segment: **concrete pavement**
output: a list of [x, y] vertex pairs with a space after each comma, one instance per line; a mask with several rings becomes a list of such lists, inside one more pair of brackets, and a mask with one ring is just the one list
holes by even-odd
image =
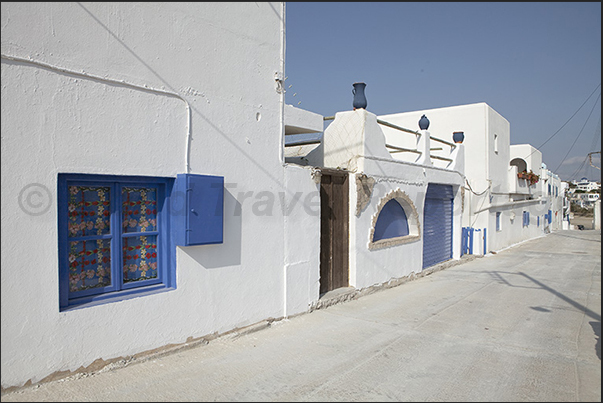
[[42, 384], [2, 395], [1, 402], [24, 401], [476, 401], [601, 401], [601, 235], [599, 230], [560, 231], [520, 244], [499, 252], [459, 264], [389, 289], [288, 319], [276, 321], [256, 332], [239, 335], [235, 333], [212, 340], [207, 344], [111, 369]]

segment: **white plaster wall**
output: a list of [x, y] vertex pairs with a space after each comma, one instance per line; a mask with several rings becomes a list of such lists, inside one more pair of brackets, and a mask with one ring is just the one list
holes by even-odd
[[491, 107], [487, 106], [487, 128], [484, 134], [486, 138], [486, 150], [488, 157], [487, 175], [491, 185], [491, 193], [495, 194], [499, 193], [503, 193], [502, 197], [508, 197], [505, 193], [509, 193], [509, 184], [507, 175], [510, 159], [510, 123]]
[[[473, 104], [431, 109], [377, 116], [380, 119], [411, 130], [419, 130], [418, 122], [423, 114], [431, 121], [428, 130], [431, 136], [453, 143], [452, 134], [456, 131], [463, 131], [465, 136], [463, 142], [465, 149], [465, 174], [473, 186], [480, 188], [487, 178], [487, 171], [483, 168], [487, 167], [487, 126], [490, 107], [484, 103]], [[381, 126], [388, 143], [394, 145], [402, 139], [406, 140], [406, 145], [411, 145], [410, 140], [414, 135], [402, 132], [385, 126]], [[442, 148], [449, 152], [450, 147], [436, 141], [431, 140], [431, 148]], [[437, 151], [432, 154], [438, 155]], [[398, 158], [398, 154], [393, 154]]]
[[[423, 114], [431, 121], [428, 129], [431, 135], [452, 142], [452, 133], [456, 131], [464, 131], [465, 165], [464, 170], [470, 189], [466, 189], [463, 217], [463, 226], [468, 226], [478, 229], [486, 228], [487, 249], [495, 251], [530, 238], [541, 235], [544, 231], [542, 215], [549, 209], [544, 205], [552, 202], [548, 200], [543, 203], [537, 200], [519, 203], [515, 206], [511, 204], [509, 192], [518, 192], [537, 199], [542, 194], [540, 184], [528, 188], [517, 182], [517, 177], [508, 171], [510, 160], [517, 157], [525, 158], [529, 168], [539, 175], [543, 155], [529, 144], [519, 145], [510, 145], [510, 123], [486, 103], [472, 104], [378, 116], [378, 118], [412, 130], [418, 130], [418, 122]], [[410, 148], [412, 141], [407, 138], [414, 136], [386, 127], [382, 127], [388, 143]], [[523, 209], [530, 212], [533, 223], [528, 227], [521, 227]], [[496, 210], [503, 214], [503, 231], [496, 231]], [[535, 226], [538, 214], [542, 217], [540, 227]], [[431, 148], [440, 147], [439, 143], [432, 141]], [[480, 252], [483, 253], [483, 245], [480, 240]], [[399, 159], [398, 154], [394, 154], [394, 158]], [[401, 139], [407, 142], [401, 144]], [[510, 219], [515, 214], [515, 220]]]
[[[451, 184], [455, 193], [453, 220], [453, 259], [458, 259], [460, 255], [461, 227], [461, 202], [460, 187], [464, 180], [458, 172], [396, 161], [390, 161], [379, 158], [365, 158], [362, 164], [366, 175], [376, 180], [369, 204], [356, 217], [356, 187], [350, 194], [350, 216], [352, 224], [350, 228], [350, 285], [359, 289], [386, 282], [394, 278], [398, 278], [422, 271], [423, 237], [423, 218], [425, 195], [429, 183]], [[419, 217], [421, 240], [380, 249], [369, 250], [370, 234], [374, 216], [378, 211], [379, 201], [389, 193], [399, 188], [413, 201]], [[350, 183], [356, 183], [352, 174]]]
[[320, 150], [323, 154], [323, 161], [324, 167], [346, 169], [352, 171], [363, 169], [357, 156], [372, 156], [387, 159], [392, 159], [385, 146], [385, 139], [384, 134], [376, 121], [376, 116], [364, 109], [336, 113], [334, 122], [329, 125], [323, 135], [322, 146]]
[[[34, 383], [58, 371], [71, 371], [100, 359], [107, 360], [242, 326], [284, 314], [284, 241], [283, 216], [270, 208], [270, 196], [284, 189], [282, 158], [283, 96], [275, 90], [274, 72], [284, 70], [284, 5], [273, 3], [1, 3], [2, 40], [2, 233], [2, 266], [2, 387], [19, 386], [30, 380]], [[59, 313], [58, 294], [56, 187], [57, 173], [65, 172], [165, 176], [186, 172], [190, 154], [190, 172], [225, 176], [224, 244], [179, 248], [177, 255], [177, 290]], [[19, 192], [33, 182], [49, 190], [51, 207], [44, 215], [27, 215], [18, 205]], [[251, 192], [249, 197], [241, 201], [239, 195]], [[187, 154], [187, 139], [190, 135], [190, 150]], [[233, 214], [238, 205], [242, 213]]]
[[540, 175], [541, 173], [542, 157], [542, 153], [535, 148], [529, 144], [515, 144], [510, 146], [510, 160], [517, 158], [521, 158], [526, 161], [527, 165], [527, 171], [532, 170], [535, 174]]
[[307, 311], [312, 303], [319, 299], [320, 278], [320, 176], [312, 176], [314, 171], [312, 167], [302, 167], [289, 163], [285, 168], [286, 189], [283, 193], [284, 198], [285, 254], [285, 316], [290, 316]]
[[[462, 173], [448, 169], [408, 162], [392, 158], [385, 146], [386, 138], [383, 131], [386, 126], [377, 124], [377, 116], [363, 109], [352, 111], [340, 112], [335, 115], [335, 120], [326, 129], [320, 151], [324, 156], [324, 166], [332, 168], [343, 168], [350, 171], [349, 281], [350, 285], [359, 289], [386, 282], [393, 278], [398, 278], [422, 271], [422, 254], [423, 250], [422, 233], [423, 209], [425, 194], [429, 183], [449, 184], [454, 186], [455, 193], [453, 231], [453, 258], [460, 258], [462, 197], [460, 190], [464, 180]], [[404, 192], [415, 205], [419, 217], [421, 240], [380, 249], [369, 250], [370, 234], [380, 201], [387, 194], [398, 189]], [[376, 180], [369, 204], [362, 210], [359, 216], [356, 215], [357, 201], [356, 174], [364, 174]]]
[[323, 116], [319, 114], [308, 111], [289, 105], [285, 105], [285, 132], [287, 135], [292, 134], [315, 133], [323, 132], [324, 124]]
[[[545, 234], [545, 229], [547, 225], [544, 220], [544, 215], [547, 211], [546, 204], [546, 200], [529, 200], [494, 207], [490, 209], [487, 242], [487, 252], [500, 250], [523, 241]], [[526, 227], [522, 227], [522, 214], [524, 210], [530, 212], [530, 225]], [[501, 230], [496, 232], [496, 212], [501, 211]], [[540, 217], [540, 221], [539, 226], [537, 217]]]

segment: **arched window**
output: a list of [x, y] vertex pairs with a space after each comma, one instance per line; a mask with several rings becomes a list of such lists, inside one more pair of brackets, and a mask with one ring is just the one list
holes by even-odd
[[413, 242], [420, 239], [420, 232], [418, 214], [411, 199], [402, 190], [398, 189], [391, 192], [382, 199], [377, 207], [377, 212], [373, 216], [371, 232], [369, 238], [369, 249], [376, 249]]
[[511, 166], [517, 166], [517, 170], [518, 172], [522, 172], [526, 171], [527, 173], [527, 165], [526, 161], [521, 158], [514, 158], [510, 163]]
[[407, 218], [403, 208], [401, 206], [394, 198], [385, 204], [381, 210], [376, 223], [373, 237], [373, 241], [384, 239], [392, 238], [409, 235], [409, 231]]

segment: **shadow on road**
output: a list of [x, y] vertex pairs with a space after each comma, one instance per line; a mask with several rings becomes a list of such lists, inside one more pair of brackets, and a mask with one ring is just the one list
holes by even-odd
[[[521, 275], [538, 285], [543, 289], [552, 293], [561, 299], [583, 312], [588, 316], [600, 322], [601, 320], [601, 316], [595, 312], [580, 304], [575, 301], [541, 282], [526, 274], [522, 272], [518, 272], [517, 274]], [[600, 326], [599, 328], [599, 335], [600, 333]]]
[[[572, 231], [570, 232], [573, 234], [566, 233], [570, 231], [565, 231], [561, 232], [556, 232], [550, 235], [564, 237], [581, 240], [582, 241], [588, 241], [592, 242], [601, 243], [601, 239], [592, 239], [592, 237], [583, 237], [579, 236], [580, 232]], [[576, 233], [575, 235], [572, 233]]]
[[[532, 288], [523, 286], [514, 285], [504, 279], [501, 275], [501, 273], [508, 274], [520, 275], [526, 278], [538, 286], [538, 288], [548, 291], [577, 309], [589, 317], [596, 320], [589, 322], [596, 337], [595, 351], [599, 359], [601, 360], [601, 316], [592, 310], [568, 297], [554, 289], [539, 281], [527, 274], [522, 272], [515, 273], [509, 272], [489, 272], [489, 274], [496, 278], [501, 282], [511, 287]], [[542, 312], [551, 312], [548, 309], [540, 307], [529, 307], [532, 309]]]
[[594, 332], [597, 337], [597, 339], [595, 347], [596, 353], [599, 359], [601, 360], [601, 322], [591, 321], [593, 322], [589, 322], [589, 323], [593, 329]]

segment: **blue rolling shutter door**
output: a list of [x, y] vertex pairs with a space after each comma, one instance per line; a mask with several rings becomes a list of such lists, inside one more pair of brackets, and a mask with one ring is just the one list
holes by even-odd
[[423, 221], [423, 269], [452, 258], [452, 226], [453, 204], [453, 193], [452, 186], [448, 185], [430, 184], [429, 183], [426, 196]]

